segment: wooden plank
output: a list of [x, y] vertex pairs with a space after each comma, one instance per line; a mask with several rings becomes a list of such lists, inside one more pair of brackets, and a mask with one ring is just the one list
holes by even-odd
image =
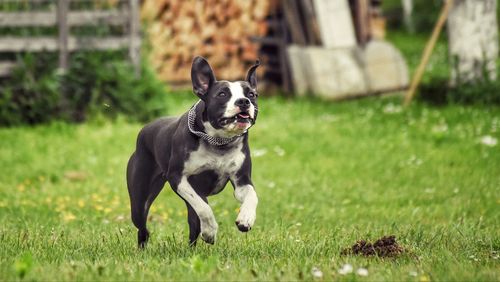
[[130, 60], [134, 67], [136, 76], [139, 77], [140, 73], [141, 56], [140, 51], [141, 44], [140, 31], [140, 24], [139, 5], [138, 0], [129, 0], [130, 10], [130, 19], [129, 42], [129, 56]]
[[282, 44], [282, 40], [276, 37], [263, 37], [251, 36], [250, 39], [253, 42], [255, 42], [267, 45], [278, 45]]
[[54, 11], [52, 12], [0, 12], [0, 26], [3, 27], [33, 26], [54, 26], [57, 22], [56, 16], [56, 12]]
[[113, 10], [106, 10], [84, 11], [74, 11], [70, 12], [68, 18], [68, 22], [70, 26], [77, 26], [98, 24], [104, 24], [116, 26], [127, 24], [130, 14], [127, 9], [115, 9]]
[[[26, 5], [29, 5], [33, 7], [33, 5], [49, 4], [53, 2], [55, 0], [0, 0], [0, 3], [15, 3], [19, 5], [21, 7], [26, 7]], [[105, 2], [110, 2], [112, 1], [94, 0], [67, 0], [67, 2], [72, 3], [85, 3], [94, 2], [94, 7], [98, 6], [99, 2], [103, 2], [101, 6], [110, 6]], [[127, 0], [112, 0], [114, 5], [116, 6], [120, 6], [122, 2], [129, 1]]]
[[325, 48], [351, 48], [357, 45], [351, 12], [349, 5], [348, 0], [337, 0], [333, 1], [329, 0], [314, 0], [313, 3], [321, 36], [321, 40]]
[[69, 28], [67, 22], [67, 16], [69, 8], [69, 4], [67, 0], [59, 0], [57, 6], [57, 11], [58, 33], [58, 38], [59, 60], [59, 68], [65, 71], [68, 69], [68, 58], [69, 54], [68, 48], [68, 44]]
[[98, 37], [77, 37], [70, 38], [69, 43], [69, 47], [70, 51], [83, 50], [116, 50], [128, 48], [130, 39], [128, 36], [117, 36], [115, 37], [104, 37], [106, 38]]
[[0, 62], [0, 77], [4, 77], [9, 75], [14, 67], [16, 66], [16, 63], [14, 62], [7, 61], [4, 61]]
[[319, 28], [317, 24], [316, 17], [313, 5], [312, 0], [303, 0], [299, 2], [299, 4], [301, 9], [304, 16], [304, 24], [306, 35], [308, 38], [308, 43], [311, 45], [320, 45], [321, 43], [319, 32]]
[[[55, 37], [0, 37], [0, 52], [15, 52], [26, 51], [30, 52], [45, 51], [58, 51], [58, 39]], [[125, 49], [129, 47], [129, 43], [130, 41], [129, 36], [119, 36], [115, 37], [68, 37], [68, 51], [85, 50], [114, 50]]]
[[370, 13], [369, 11], [370, 7], [369, 0], [355, 0], [355, 7], [354, 20], [356, 28], [356, 32], [358, 43], [364, 47], [371, 37], [370, 32]]
[[[73, 11], [68, 13], [67, 21], [69, 26], [79, 26], [100, 24], [104, 24], [116, 26], [123, 25], [128, 23], [129, 11], [125, 9], [121, 9], [119, 10], [116, 9], [112, 10], [79, 11]], [[42, 26], [46, 27], [55, 26], [57, 23], [56, 11], [38, 12], [0, 12], [0, 27]]]
[[300, 16], [294, 1], [282, 1], [283, 10], [284, 14], [289, 27], [292, 40], [292, 42], [301, 45], [306, 45], [307, 40], [305, 36], [302, 28], [302, 24], [300, 21]]

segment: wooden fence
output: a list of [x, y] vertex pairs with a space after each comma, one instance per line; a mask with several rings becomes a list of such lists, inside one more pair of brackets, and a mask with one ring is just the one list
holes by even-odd
[[[78, 0], [57, 0], [57, 6], [55, 10], [44, 11], [0, 12], [0, 28], [33, 27], [57, 27], [58, 36], [0, 36], [0, 53], [37, 52], [50, 51], [59, 53], [59, 67], [65, 72], [68, 67], [68, 58], [71, 51], [84, 50], [113, 50], [128, 49], [130, 62], [134, 65], [137, 76], [139, 74], [140, 64], [140, 52], [141, 40], [140, 33], [139, 0], [124, 0], [126, 5], [119, 5], [115, 8], [103, 10], [70, 10], [69, 2]], [[71, 27], [96, 25], [121, 26], [124, 31], [122, 35], [101, 37], [89, 36], [73, 36], [70, 31]], [[7, 76], [15, 65], [14, 61], [0, 61], [0, 76]]]

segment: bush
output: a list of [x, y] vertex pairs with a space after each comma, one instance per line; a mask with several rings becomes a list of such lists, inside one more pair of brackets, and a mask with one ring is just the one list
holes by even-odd
[[12, 76], [6, 79], [0, 86], [0, 125], [9, 125], [30, 124], [46, 122], [52, 119], [57, 110], [61, 95], [59, 91], [59, 87], [58, 78], [54, 72], [47, 71], [50, 61], [48, 57], [37, 58], [29, 53], [18, 61], [18, 66], [12, 71]]
[[449, 86], [448, 78], [436, 78], [425, 84], [420, 87], [420, 97], [422, 100], [430, 102], [434, 104], [470, 104], [493, 105], [500, 105], [500, 80], [490, 81], [489, 80], [479, 81], [475, 83], [468, 83], [453, 87]]
[[72, 54], [70, 62], [70, 68], [66, 74], [58, 74], [53, 54], [24, 55], [18, 58], [18, 65], [10, 78], [6, 79], [0, 83], [0, 125], [36, 124], [58, 119], [80, 122], [95, 114], [101, 114], [112, 118], [123, 113], [128, 119], [143, 121], [149, 120], [165, 111], [165, 86], [157, 80], [153, 72], [146, 67], [142, 67], [140, 79], [135, 76], [133, 66], [114, 54], [88, 52]]

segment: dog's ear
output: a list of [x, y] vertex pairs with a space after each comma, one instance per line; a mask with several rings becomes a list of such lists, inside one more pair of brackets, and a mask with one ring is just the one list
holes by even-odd
[[258, 60], [256, 60], [255, 64], [249, 69], [247, 75], [246, 79], [247, 81], [254, 90], [257, 86], [257, 77], [256, 70], [259, 65], [260, 67], [260, 61]]
[[193, 61], [191, 71], [191, 76], [194, 94], [195, 93], [200, 99], [205, 100], [206, 95], [210, 87], [216, 80], [212, 69], [207, 61], [202, 57], [196, 56]]

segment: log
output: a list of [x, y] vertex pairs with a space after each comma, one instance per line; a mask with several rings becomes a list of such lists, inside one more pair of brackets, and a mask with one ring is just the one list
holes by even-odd
[[266, 36], [268, 29], [267, 18], [278, 4], [278, 0], [267, 1], [261, 0], [247, 0], [243, 1], [233, 0], [143, 0], [142, 17], [149, 21], [146, 32], [151, 44], [151, 52], [148, 58], [159, 75], [161, 79], [171, 82], [185, 82], [190, 80], [190, 70], [193, 57], [200, 55], [207, 58], [219, 77], [223, 79], [243, 79], [249, 66], [258, 58], [258, 53], [261, 42], [251, 41], [251, 38]]

